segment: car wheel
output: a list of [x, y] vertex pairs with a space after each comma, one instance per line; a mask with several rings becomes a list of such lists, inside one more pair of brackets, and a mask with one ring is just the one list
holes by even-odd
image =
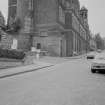
[[95, 69], [91, 69], [92, 74], [93, 73], [96, 73], [96, 70]]

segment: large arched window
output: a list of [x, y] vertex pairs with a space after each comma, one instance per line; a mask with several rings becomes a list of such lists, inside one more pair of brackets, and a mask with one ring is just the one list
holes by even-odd
[[59, 21], [65, 24], [65, 13], [63, 8], [59, 5]]

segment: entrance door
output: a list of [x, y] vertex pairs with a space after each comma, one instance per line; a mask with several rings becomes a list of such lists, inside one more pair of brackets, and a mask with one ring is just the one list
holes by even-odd
[[37, 43], [37, 49], [41, 49], [41, 43]]

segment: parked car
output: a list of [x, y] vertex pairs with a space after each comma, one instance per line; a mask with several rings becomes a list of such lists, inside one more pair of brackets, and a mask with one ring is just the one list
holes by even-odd
[[100, 49], [98, 49], [97, 52], [100, 53], [103, 51]]
[[105, 54], [99, 54], [99, 56], [98, 54], [92, 62], [91, 67], [91, 72], [94, 73], [98, 71], [98, 72], [103, 71], [105, 71]]
[[79, 55], [78, 54], [78, 53], [74, 51], [73, 54], [75, 56]]
[[87, 56], [87, 59], [94, 59], [95, 58], [95, 54], [97, 53], [93, 52], [90, 52], [92, 53], [87, 54], [86, 58]]

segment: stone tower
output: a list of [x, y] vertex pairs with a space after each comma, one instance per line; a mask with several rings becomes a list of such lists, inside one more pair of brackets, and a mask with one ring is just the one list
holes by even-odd
[[9, 25], [12, 24], [17, 14], [17, 1], [19, 0], [8, 0], [8, 23]]
[[[16, 18], [19, 18], [21, 22], [21, 29], [19, 33], [19, 36], [17, 37], [20, 45], [19, 44], [19, 48], [26, 49], [28, 48], [29, 50], [30, 45], [36, 47], [38, 42], [39, 43], [43, 41], [41, 41], [42, 39], [43, 38], [39, 36], [45, 36], [43, 37], [49, 36], [48, 33], [49, 32], [50, 32], [50, 34], [54, 34], [55, 36], [55, 33], [52, 33], [50, 31], [52, 30], [57, 31], [57, 30], [59, 31], [60, 26], [59, 22], [58, 11], [58, 0], [17, 0], [17, 2], [16, 7], [17, 5], [16, 12]], [[45, 48], [45, 46], [41, 46], [44, 48]], [[42, 45], [44, 45], [43, 43], [45, 42], [43, 42]], [[41, 40], [39, 40], [40, 38]]]
[[83, 6], [80, 11], [80, 14], [84, 20], [84, 21], [88, 22], [88, 10]]

